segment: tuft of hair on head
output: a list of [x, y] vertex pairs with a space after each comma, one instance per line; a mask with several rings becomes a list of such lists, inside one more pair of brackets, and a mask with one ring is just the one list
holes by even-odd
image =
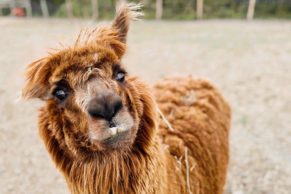
[[131, 20], [138, 20], [144, 15], [142, 11], [141, 10], [143, 6], [142, 4], [128, 3], [122, 2], [117, 5], [116, 15], [112, 24], [112, 28], [116, 30], [118, 34], [118, 37], [121, 42], [126, 43], [127, 35], [129, 29], [129, 25]]

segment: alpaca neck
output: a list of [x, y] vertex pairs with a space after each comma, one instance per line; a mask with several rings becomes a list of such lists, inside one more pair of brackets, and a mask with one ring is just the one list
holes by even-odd
[[121, 154], [116, 151], [108, 155], [82, 160], [78, 160], [72, 161], [71, 166], [68, 172], [64, 173], [69, 187], [72, 193], [96, 193], [101, 194], [116, 193], [120, 194], [133, 193], [163, 193], [163, 185], [165, 182], [165, 175], [166, 169], [164, 154], [161, 150], [159, 142], [153, 142], [147, 153], [142, 152], [136, 148], [132, 149], [130, 153], [125, 153]]

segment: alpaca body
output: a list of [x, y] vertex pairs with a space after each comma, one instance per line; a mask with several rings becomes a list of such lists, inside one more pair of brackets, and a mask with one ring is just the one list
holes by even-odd
[[[155, 87], [155, 95], [159, 107], [171, 125], [172, 129], [162, 120], [160, 121], [159, 130], [163, 143], [170, 154], [170, 157], [174, 157], [176, 162], [175, 169], [169, 168], [167, 169], [174, 171], [173, 174], [180, 171], [182, 175], [179, 185], [184, 188], [187, 193], [211, 194], [222, 194], [226, 176], [228, 160], [228, 132], [230, 124], [230, 108], [219, 93], [217, 89], [212, 86], [209, 82], [189, 77], [169, 78], [160, 81]], [[187, 172], [189, 175], [187, 178]]]
[[76, 194], [210, 194], [222, 194], [225, 181], [228, 158], [228, 132], [230, 120], [230, 109], [217, 90], [206, 81], [193, 79], [189, 77], [165, 79], [156, 84], [153, 90], [149, 89], [146, 85], [137, 78], [128, 74], [121, 60], [127, 48], [126, 43], [130, 20], [134, 19], [143, 14], [139, 12], [140, 6], [132, 4], [120, 4], [115, 19], [110, 27], [102, 27], [80, 34], [74, 45], [36, 61], [28, 66], [26, 75], [27, 81], [22, 93], [25, 99], [36, 98], [45, 101], [45, 105], [41, 108], [39, 116], [39, 125], [40, 135], [52, 159], [65, 178], [71, 193]]

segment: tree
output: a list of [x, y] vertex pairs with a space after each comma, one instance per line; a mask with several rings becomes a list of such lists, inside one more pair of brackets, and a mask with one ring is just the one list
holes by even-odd
[[203, 0], [197, 0], [196, 3], [196, 9], [197, 19], [202, 19], [203, 17]]
[[32, 8], [31, 1], [29, 0], [25, 1], [28, 3], [26, 3], [27, 5], [26, 7], [27, 11], [27, 15], [31, 17], [32, 15]]
[[247, 20], [252, 20], [254, 16], [255, 7], [256, 3], [256, 0], [249, 0], [249, 2], [247, 14]]
[[72, 0], [66, 0], [66, 9], [67, 15], [70, 19], [71, 18], [73, 17], [73, 13]]
[[[127, 3], [127, 0], [116, 0], [115, 8], [117, 9], [119, 7], [117, 6], [123, 3]], [[112, 2], [114, 2], [113, 0]]]
[[98, 5], [98, 0], [91, 0], [92, 8], [92, 19], [96, 20], [97, 18], [98, 20], [99, 14], [99, 5], [98, 7], [99, 3]]
[[163, 0], [156, 0], [156, 19], [160, 20], [162, 18], [163, 12]]
[[119, 3], [127, 3], [127, 0], [119, 0]]
[[49, 18], [49, 13], [46, 0], [41, 0], [40, 3], [43, 16], [47, 18], [48, 16]]
[[150, 0], [141, 0], [141, 3], [146, 6], [150, 3]]

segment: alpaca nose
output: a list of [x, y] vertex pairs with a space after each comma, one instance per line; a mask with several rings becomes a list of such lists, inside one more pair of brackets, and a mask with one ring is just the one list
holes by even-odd
[[109, 94], [98, 95], [98, 96], [91, 99], [88, 105], [88, 111], [89, 115], [96, 118], [96, 117], [103, 118], [109, 121], [113, 120], [112, 119], [116, 114], [122, 107], [122, 102], [120, 96], [117, 96], [119, 95], [113, 93], [109, 93]]

